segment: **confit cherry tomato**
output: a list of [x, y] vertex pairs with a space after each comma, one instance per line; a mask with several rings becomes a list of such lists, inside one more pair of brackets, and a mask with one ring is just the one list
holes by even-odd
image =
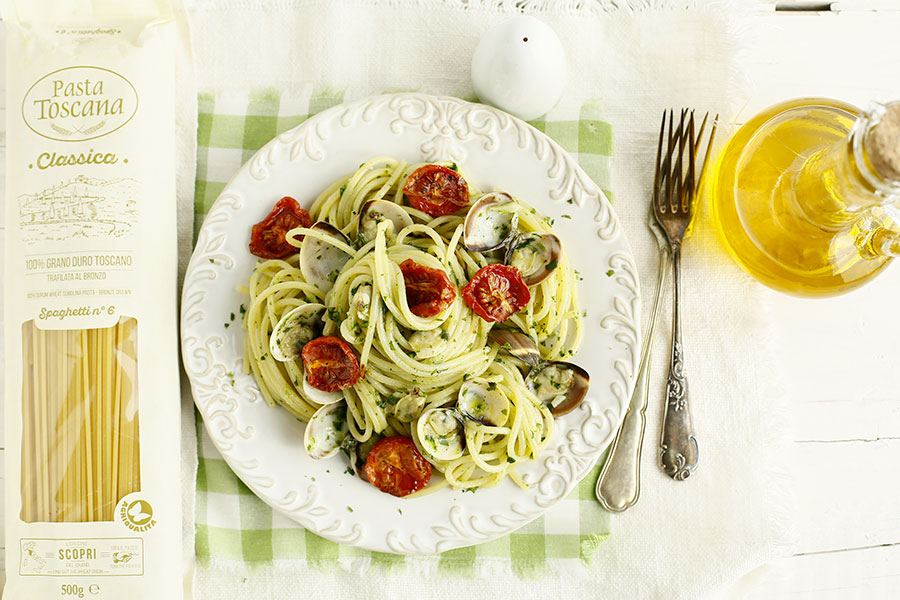
[[286, 240], [286, 236], [289, 231], [297, 227], [308, 227], [312, 224], [311, 219], [307, 211], [301, 208], [294, 198], [285, 196], [276, 203], [268, 216], [264, 220], [252, 226], [251, 239], [249, 247], [251, 253], [263, 259], [275, 259], [284, 258], [297, 252], [297, 248], [293, 246]]
[[304, 369], [307, 380], [314, 388], [328, 392], [332, 392], [345, 389], [355, 384], [360, 377], [360, 368], [358, 360], [352, 348], [343, 340], [334, 336], [324, 336], [312, 340], [304, 345], [301, 354]]
[[451, 305], [457, 294], [455, 288], [444, 271], [438, 269], [430, 268], [415, 262], [410, 258], [399, 265], [404, 278], [407, 302], [411, 312], [420, 317], [431, 317], [437, 315]]
[[431, 466], [420, 453], [411, 439], [397, 435], [380, 440], [370, 451], [366, 459], [365, 473], [371, 483], [381, 491], [400, 497], [406, 496], [425, 487], [430, 480], [432, 473]]
[[468, 204], [469, 200], [468, 185], [464, 178], [457, 172], [441, 165], [429, 164], [416, 169], [408, 178], [402, 191], [408, 198], [412, 207], [436, 217], [452, 214]]
[[518, 269], [512, 266], [500, 264], [492, 264], [481, 268], [463, 289], [463, 300], [479, 317], [489, 322], [501, 322], [506, 320], [521, 309], [529, 302], [531, 297], [530, 292]]

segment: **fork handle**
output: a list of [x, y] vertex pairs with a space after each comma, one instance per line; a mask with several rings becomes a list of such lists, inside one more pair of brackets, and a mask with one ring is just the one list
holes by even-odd
[[698, 446], [691, 418], [687, 383], [684, 372], [683, 351], [681, 332], [680, 306], [681, 284], [680, 279], [681, 271], [680, 267], [681, 249], [680, 244], [673, 244], [671, 249], [673, 264], [674, 293], [673, 304], [673, 333], [671, 359], [667, 381], [663, 420], [659, 452], [659, 465], [664, 472], [675, 480], [685, 480], [692, 474], [696, 467], [698, 459]]
[[611, 512], [622, 512], [636, 503], [640, 494], [640, 464], [642, 443], [646, 421], [645, 412], [648, 404], [652, 343], [661, 301], [665, 287], [669, 258], [666, 244], [660, 243], [657, 291], [643, 345], [634, 391], [609, 455], [596, 484], [596, 496], [604, 508]]

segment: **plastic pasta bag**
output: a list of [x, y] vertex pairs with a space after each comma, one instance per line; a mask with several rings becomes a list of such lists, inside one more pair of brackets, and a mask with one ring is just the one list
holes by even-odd
[[7, 135], [5, 348], [6, 352], [6, 598], [176, 599], [182, 597], [179, 406], [176, 304], [175, 96], [176, 14], [168, 1], [148, 2], [6, 0], [3, 17], [7, 25]]

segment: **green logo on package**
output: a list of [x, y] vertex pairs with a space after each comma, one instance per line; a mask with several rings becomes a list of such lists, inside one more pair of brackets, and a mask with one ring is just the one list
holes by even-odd
[[138, 96], [134, 87], [126, 78], [108, 69], [90, 66], [76, 66], [58, 70], [46, 75], [33, 84], [25, 95], [22, 105], [22, 116], [27, 126], [40, 136], [56, 141], [77, 142], [95, 139], [109, 134], [121, 128], [133, 118], [138, 108]]
[[147, 530], [154, 526], [157, 522], [153, 517], [153, 509], [148, 501], [141, 499], [137, 499], [130, 502], [121, 502], [119, 509], [119, 514], [121, 519], [126, 526], [133, 531], [138, 532], [142, 532]]

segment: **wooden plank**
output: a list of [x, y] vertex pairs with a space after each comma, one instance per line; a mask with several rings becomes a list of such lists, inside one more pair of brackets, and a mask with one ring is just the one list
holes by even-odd
[[793, 449], [795, 488], [797, 500], [797, 524], [800, 536], [799, 553], [808, 553], [900, 543], [900, 481], [897, 477], [897, 465], [900, 461], [900, 440], [890, 439], [869, 442], [795, 443]]
[[794, 440], [805, 443], [828, 442], [895, 440], [900, 439], [900, 402], [894, 397], [869, 397], [861, 399], [843, 399], [837, 396], [833, 399], [817, 398], [802, 399], [795, 396], [798, 400], [794, 403], [792, 420]]
[[770, 600], [774, 598], [790, 598], [794, 600], [846, 600], [850, 599], [883, 600], [897, 598], [896, 590], [900, 588], [900, 546], [892, 545], [795, 556], [760, 568], [749, 574], [736, 586], [719, 597], [746, 600]]
[[[786, 384], [792, 397], [803, 403], [849, 401], [857, 403], [859, 414], [854, 420], [859, 432], [853, 437], [870, 438], [882, 436], [900, 436], [900, 427], [896, 420], [882, 421], [883, 413], [869, 413], [870, 404], [900, 399], [900, 369], [898, 365], [897, 341], [900, 337], [900, 319], [896, 318], [896, 299], [900, 286], [900, 269], [891, 264], [884, 272], [866, 286], [847, 295], [814, 301], [772, 294], [771, 303], [778, 324], [781, 339], [777, 350], [785, 367]], [[826, 410], [821, 419], [797, 421], [803, 432], [797, 439], [847, 439], [841, 437], [833, 438], [826, 432], [850, 424], [831, 422], [832, 413]], [[809, 431], [818, 424], [826, 429], [821, 433]], [[868, 431], [859, 427], [866, 421], [872, 425]], [[810, 417], [809, 407], [805, 407], [803, 417]]]
[[871, 600], [886, 600], [896, 598], [900, 583], [900, 545], [891, 545], [827, 553], [797, 556], [789, 560], [791, 596], [798, 600], [845, 600], [852, 598]]
[[900, 63], [896, 59], [898, 48], [896, 33], [900, 27], [900, 13], [883, 13], [876, 15], [864, 12], [826, 13], [797, 13], [758, 15], [748, 24], [750, 40], [740, 59], [748, 79], [755, 85], [749, 97], [742, 102], [742, 115], [747, 118], [770, 105], [788, 98], [818, 96], [837, 98], [862, 106], [874, 98], [888, 99], [900, 97]]

